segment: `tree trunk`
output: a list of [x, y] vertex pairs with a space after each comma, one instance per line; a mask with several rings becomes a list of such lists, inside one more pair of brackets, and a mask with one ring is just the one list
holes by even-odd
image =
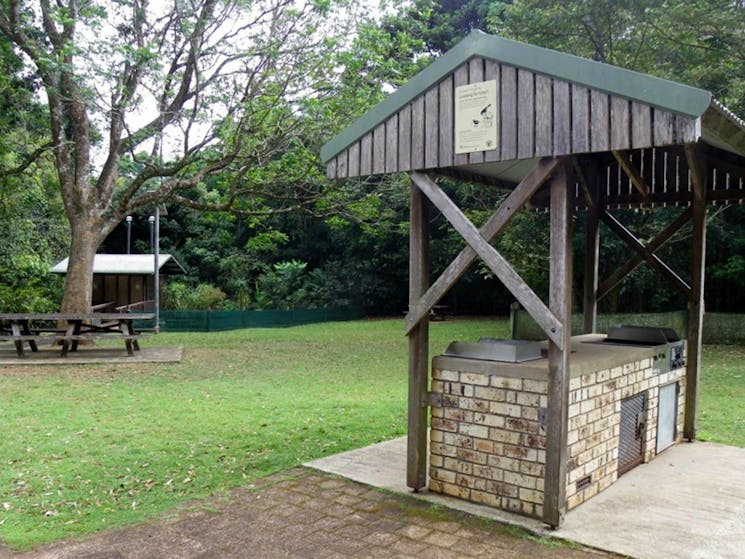
[[93, 265], [96, 252], [101, 242], [95, 232], [99, 228], [87, 220], [79, 218], [72, 228], [72, 240], [61, 308], [61, 312], [72, 313], [84, 313], [91, 312], [93, 280]]

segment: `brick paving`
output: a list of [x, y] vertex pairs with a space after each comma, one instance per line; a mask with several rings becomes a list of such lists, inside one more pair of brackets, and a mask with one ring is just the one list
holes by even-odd
[[473, 557], [503, 559], [611, 559], [619, 556], [577, 546], [547, 544], [516, 530], [460, 512], [442, 508], [408, 497], [396, 495], [306, 468], [297, 469], [263, 479], [249, 487], [238, 489], [225, 498], [209, 500], [176, 517], [96, 534], [87, 540], [59, 542], [19, 555], [0, 547], [0, 559], [31, 559], [250, 558], [254, 559], [293, 558], [303, 559], [384, 558], [464, 559]]

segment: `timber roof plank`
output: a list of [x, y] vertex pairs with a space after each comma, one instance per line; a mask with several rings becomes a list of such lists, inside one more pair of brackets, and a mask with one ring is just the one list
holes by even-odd
[[491, 35], [476, 30], [376, 106], [363, 115], [324, 146], [321, 151], [322, 162], [328, 162], [335, 156], [381, 124], [466, 62], [476, 57], [494, 61], [554, 78], [696, 119], [702, 116], [712, 103], [712, 96], [710, 92], [678, 83], [568, 54]]

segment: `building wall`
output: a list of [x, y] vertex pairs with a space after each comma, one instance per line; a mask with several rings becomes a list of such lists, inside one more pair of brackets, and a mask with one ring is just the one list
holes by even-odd
[[[101, 274], [94, 274], [93, 283], [92, 305], [107, 303], [113, 303], [116, 308], [122, 306], [153, 299], [153, 275]], [[166, 283], [165, 277], [161, 274], [160, 279], [162, 290]]]
[[[546, 431], [542, 421], [547, 402], [547, 383], [546, 379], [524, 378], [506, 375], [451, 370], [433, 367], [431, 391], [441, 395], [441, 405], [431, 407], [429, 490], [538, 518], [542, 515], [545, 466]], [[607, 487], [617, 480], [619, 432], [621, 400], [644, 391], [647, 395], [646, 418], [644, 438], [644, 462], [655, 456], [657, 427], [657, 405], [659, 386], [685, 378], [685, 368], [659, 375], [654, 374], [651, 359], [639, 359], [616, 367], [603, 369], [572, 378], [570, 385], [567, 485], [567, 506], [570, 510]], [[678, 433], [682, 432], [684, 390], [682, 381], [678, 404]], [[581, 490], [577, 490], [577, 481], [588, 476], [591, 480]]]

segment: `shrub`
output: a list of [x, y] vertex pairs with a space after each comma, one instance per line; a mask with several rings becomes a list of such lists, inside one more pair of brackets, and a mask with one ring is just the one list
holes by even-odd
[[165, 288], [163, 294], [163, 304], [165, 309], [172, 310], [211, 310], [222, 309], [225, 302], [226, 296], [222, 290], [209, 284], [199, 284], [195, 287], [179, 282], [171, 282]]

